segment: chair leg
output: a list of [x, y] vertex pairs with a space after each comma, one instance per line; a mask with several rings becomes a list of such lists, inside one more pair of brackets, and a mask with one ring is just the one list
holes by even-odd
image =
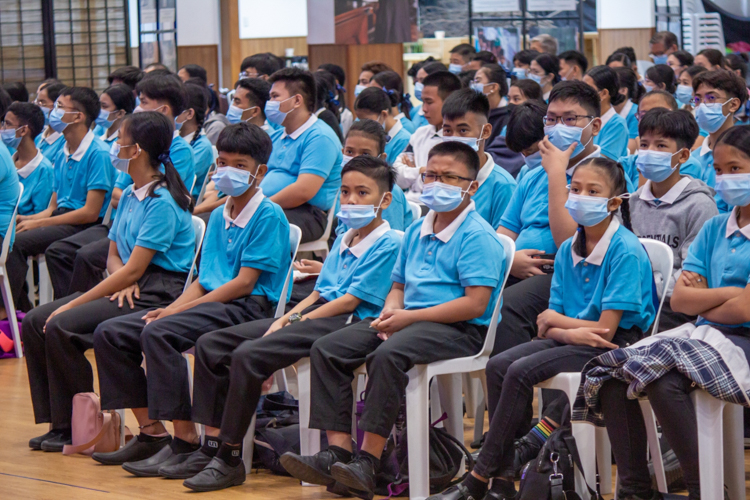
[[475, 397], [475, 393], [473, 389], [471, 376], [468, 372], [461, 375], [463, 387], [463, 397], [466, 410], [466, 417], [471, 419], [475, 418], [476, 401]]
[[724, 464], [724, 483], [728, 486], [729, 492], [729, 499], [734, 500], [745, 499], [745, 469], [743, 440], [744, 434], [743, 411], [741, 406], [727, 403], [724, 408], [723, 420], [724, 428], [724, 433], [723, 437], [724, 445], [724, 452], [723, 456]]
[[486, 378], [484, 370], [473, 374], [480, 388], [480, 397], [475, 410], [474, 439], [474, 443], [480, 441], [483, 436], [483, 428], [485, 411], [487, 408], [487, 395]]
[[[434, 420], [438, 420], [442, 415], [443, 411], [441, 404], [438, 386], [436, 380], [430, 380], [429, 383], [429, 396], [430, 414], [429, 419], [431, 424]], [[444, 427], [444, 425], [442, 422], [437, 425], [439, 427]]]
[[40, 255], [37, 259], [38, 260], [39, 276], [39, 306], [54, 301], [54, 295], [44, 255]]
[[428, 409], [429, 382], [426, 371], [426, 365], [417, 365], [409, 371], [409, 382], [406, 389], [407, 419], [407, 436], [410, 496], [410, 500], [422, 500], [429, 496], [429, 432]]
[[583, 475], [576, 468], [575, 477], [575, 485], [576, 490], [582, 498], [586, 498], [588, 494], [588, 489], [584, 475], [594, 490], [595, 485], [596, 465], [596, 453], [591, 453], [591, 450], [596, 450], [596, 433], [595, 426], [588, 423], [572, 422], [572, 433], [578, 447], [583, 469]]
[[0, 269], [2, 276], [2, 296], [3, 302], [9, 321], [16, 357], [20, 359], [23, 357], [23, 352], [19, 326], [17, 320], [16, 312], [13, 300], [12, 292], [5, 268]]
[[662, 453], [659, 440], [657, 433], [657, 429], [655, 417], [648, 399], [641, 399], [639, 402], [645, 424], [649, 451], [654, 468], [658, 490], [663, 493], [667, 493], [667, 484], [662, 457]]
[[246, 474], [249, 474], [252, 468], [252, 462], [254, 447], [254, 438], [256, 423], [256, 414], [253, 414], [250, 425], [243, 440], [242, 455], [242, 459], [244, 463]]
[[121, 410], [116, 410], [120, 417], [120, 448], [121, 448], [126, 444], [125, 441], [125, 409], [119, 409]]
[[612, 493], [612, 465], [611, 444], [608, 437], [607, 431], [605, 427], [598, 427], [595, 429], [596, 443], [596, 461], [599, 473], [600, 493], [606, 495]]
[[[462, 387], [462, 378], [461, 374], [450, 374], [437, 376], [439, 390], [441, 399], [441, 403], [447, 414], [447, 418], [445, 428], [451, 435], [463, 443], [464, 442], [463, 423], [463, 404], [461, 391]], [[465, 464], [463, 460], [457, 475], [463, 475]]]
[[28, 269], [27, 272], [26, 280], [28, 291], [27, 296], [31, 305], [34, 306], [36, 303], [33, 266], [34, 257], [28, 257], [27, 262]]
[[723, 499], [723, 485], [724, 481], [723, 460], [724, 455], [723, 444], [723, 425], [722, 410], [726, 403], [714, 398], [702, 390], [696, 390], [691, 394], [696, 413], [698, 433], [700, 482], [701, 498], [710, 499]]
[[298, 368], [299, 408], [300, 432], [300, 445], [301, 455], [308, 456], [316, 454], [320, 451], [320, 430], [309, 428], [311, 398], [310, 391], [310, 362], [309, 358], [304, 358], [297, 363]]

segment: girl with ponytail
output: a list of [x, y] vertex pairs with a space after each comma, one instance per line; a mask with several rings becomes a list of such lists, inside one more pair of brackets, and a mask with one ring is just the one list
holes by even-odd
[[411, 120], [411, 112], [412, 106], [409, 95], [404, 93], [403, 81], [399, 75], [393, 71], [384, 71], [375, 75], [372, 80], [370, 85], [381, 88], [388, 94], [391, 101], [391, 114], [396, 120], [400, 121], [406, 130], [411, 134], [417, 129]]
[[208, 106], [210, 102], [210, 90], [198, 80], [190, 79], [184, 84], [188, 99], [185, 116], [188, 118], [179, 126], [180, 136], [187, 141], [193, 150], [195, 179], [191, 194], [196, 201], [202, 187], [205, 177], [214, 161], [212, 145], [208, 138], [202, 133]]
[[30, 441], [30, 448], [61, 452], [63, 445], [71, 443], [71, 420], [73, 395], [93, 391], [93, 373], [84, 353], [91, 348], [94, 332], [100, 323], [116, 317], [169, 304], [181, 293], [195, 254], [195, 240], [190, 211], [191, 200], [179, 176], [169, 160], [168, 154], [173, 134], [172, 120], [163, 114], [155, 112], [144, 112], [124, 117], [117, 142], [112, 145], [110, 156], [114, 168], [130, 175], [134, 183], [123, 191], [116, 217], [109, 233], [108, 278], [84, 293], [75, 293], [34, 309], [24, 318], [23, 335], [36, 423], [49, 422], [51, 431]]
[[616, 107], [626, 101], [627, 97], [621, 93], [617, 73], [609, 66], [598, 66], [591, 69], [584, 77], [583, 81], [596, 90], [599, 95], [601, 106], [601, 115], [602, 128], [594, 139], [594, 144], [601, 147], [601, 155], [617, 161], [620, 157], [628, 155], [629, 130], [626, 120], [616, 112]]

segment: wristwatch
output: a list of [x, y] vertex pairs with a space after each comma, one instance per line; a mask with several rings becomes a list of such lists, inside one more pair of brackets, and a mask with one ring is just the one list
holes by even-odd
[[288, 322], [291, 324], [298, 322], [302, 320], [302, 316], [301, 314], [297, 312], [290, 315]]

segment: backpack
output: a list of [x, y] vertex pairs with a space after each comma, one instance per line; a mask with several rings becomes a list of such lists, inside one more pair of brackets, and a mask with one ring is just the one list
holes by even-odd
[[[73, 399], [72, 424], [72, 445], [64, 445], [63, 454], [68, 455], [79, 453], [89, 456], [95, 452], [104, 453], [116, 451], [120, 448], [121, 438], [121, 415], [114, 410], [101, 411], [99, 395], [93, 393], [77, 393]], [[126, 443], [133, 437], [129, 429], [125, 426]]]

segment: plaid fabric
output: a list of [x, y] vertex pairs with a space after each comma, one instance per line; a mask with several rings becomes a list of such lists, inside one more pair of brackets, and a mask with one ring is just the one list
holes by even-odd
[[577, 395], [572, 414], [572, 421], [587, 421], [599, 426], [604, 426], [598, 392], [604, 383], [611, 378], [629, 383], [627, 394], [630, 399], [645, 397], [643, 390], [647, 385], [663, 376], [672, 369], [676, 369], [713, 397], [732, 403], [746, 406], [750, 392], [746, 397], [719, 352], [706, 342], [697, 339], [665, 338], [647, 345], [618, 349], [605, 353], [589, 361], [582, 371], [582, 382]]

